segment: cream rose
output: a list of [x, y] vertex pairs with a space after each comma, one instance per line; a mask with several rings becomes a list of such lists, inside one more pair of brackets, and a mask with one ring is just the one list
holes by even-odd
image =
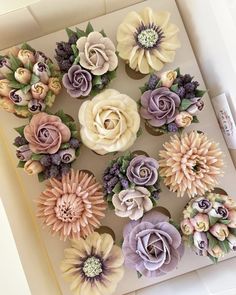
[[124, 151], [131, 147], [137, 138], [137, 133], [140, 126], [140, 118], [139, 116], [136, 102], [126, 95], [112, 89], [107, 89], [93, 98], [92, 100], [84, 102], [79, 111], [79, 119], [81, 126], [80, 132], [82, 141], [85, 145], [99, 154], [103, 155], [107, 153], [118, 151]]
[[175, 71], [167, 71], [163, 73], [162, 73], [160, 78], [162, 83], [162, 86], [165, 87], [170, 88], [172, 85], [177, 76], [177, 72]]
[[187, 112], [186, 111], [182, 111], [184, 112], [181, 112], [177, 115], [175, 119], [175, 123], [176, 123], [178, 127], [186, 127], [190, 126], [191, 123], [193, 119], [193, 116]]
[[57, 95], [60, 93], [61, 89], [61, 85], [59, 79], [60, 78], [55, 77], [51, 77], [50, 79], [49, 77], [48, 86], [51, 91], [53, 91], [54, 94]]
[[24, 167], [24, 171], [29, 175], [34, 175], [39, 173], [43, 171], [44, 168], [43, 167], [39, 161], [29, 160], [25, 163]]

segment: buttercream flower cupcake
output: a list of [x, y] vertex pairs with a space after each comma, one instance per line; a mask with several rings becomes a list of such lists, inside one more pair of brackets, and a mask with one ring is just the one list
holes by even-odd
[[33, 175], [37, 174], [40, 181], [53, 177], [55, 178], [59, 178], [70, 171], [71, 165], [79, 154], [80, 148], [80, 142], [78, 138], [78, 134], [76, 125], [71, 117], [67, 115], [61, 110], [54, 115], [50, 115], [44, 112], [39, 113], [33, 116], [29, 123], [25, 126], [20, 127], [15, 129], [19, 134], [19, 136], [15, 138], [14, 144], [16, 147], [16, 155], [19, 160], [18, 167], [23, 168], [28, 175]]
[[179, 69], [172, 71], [166, 71], [158, 76], [154, 74], [150, 75], [148, 82], [141, 88], [142, 95], [140, 101], [140, 114], [143, 119], [145, 119], [145, 124], [147, 131], [153, 135], [163, 134], [169, 132], [180, 132], [185, 128], [189, 126], [193, 123], [197, 123], [198, 119], [197, 115], [204, 108], [204, 102], [202, 98], [205, 92], [205, 91], [198, 89], [199, 83], [193, 80], [193, 77], [188, 74], [182, 75]]
[[177, 36], [179, 30], [177, 26], [169, 22], [170, 16], [170, 12], [158, 11], [154, 11], [149, 7], [147, 7], [138, 13], [134, 11], [130, 12], [119, 26], [117, 32], [117, 49], [119, 56], [127, 62], [130, 68], [143, 74], [147, 74], [153, 71], [160, 71], [163, 67], [165, 63], [169, 63], [174, 61], [176, 49], [180, 47], [180, 43]]
[[23, 44], [20, 48], [14, 47], [6, 51], [3, 56], [0, 57], [0, 107], [5, 110], [18, 116], [25, 118], [46, 110], [53, 105], [56, 95], [58, 95], [61, 89], [60, 79], [60, 72], [49, 58], [41, 52], [34, 49], [27, 44]]
[[133, 220], [137, 220], [142, 217], [144, 213], [150, 211], [156, 204], [159, 197], [160, 190], [159, 187], [159, 177], [158, 173], [159, 165], [155, 159], [145, 155], [137, 155], [134, 153], [129, 153], [114, 160], [113, 160], [103, 173], [103, 182], [105, 197], [115, 211], [115, 214], [120, 217], [127, 217]]
[[123, 267], [124, 259], [121, 249], [115, 245], [111, 235], [105, 234], [100, 235], [95, 232], [87, 237], [86, 239], [79, 238], [78, 240], [71, 240], [71, 247], [66, 249], [64, 258], [61, 264], [61, 270], [65, 279], [71, 283], [71, 289], [74, 294], [79, 295], [111, 295], [115, 290], [119, 281], [123, 278], [124, 271]]
[[140, 127], [140, 118], [139, 116], [136, 102], [128, 96], [120, 93], [116, 90], [112, 89], [108, 89], [95, 96], [92, 100], [83, 102], [79, 111], [79, 121], [81, 126], [80, 133], [82, 141], [86, 146], [98, 154], [103, 155], [108, 153], [127, 150], [133, 145], [137, 137], [137, 134]]
[[180, 224], [184, 239], [196, 254], [202, 256], [207, 256], [215, 263], [226, 254], [232, 251], [236, 251], [236, 202], [231, 198], [227, 196], [214, 193], [208, 193], [203, 196], [197, 196], [188, 203], [183, 213], [183, 219]]
[[61, 42], [57, 43], [56, 54], [56, 59], [61, 70], [64, 74], [63, 79], [63, 84], [70, 96], [77, 98], [84, 98], [96, 94], [106, 87], [115, 76], [116, 69], [118, 65], [118, 58], [116, 54], [116, 49], [112, 41], [105, 35], [104, 31], [99, 32], [94, 30], [91, 24], [89, 22], [85, 31], [76, 28], [76, 32], [67, 28], [68, 39], [69, 38], [68, 42]]
[[132, 269], [136, 270], [138, 274], [150, 278], [158, 277], [166, 274], [171, 271], [175, 270], [184, 252], [184, 247], [182, 241], [181, 235], [174, 225], [171, 224], [168, 216], [156, 211], [152, 211], [145, 214], [143, 218], [136, 221], [132, 221], [127, 224], [124, 229], [123, 234], [124, 241], [122, 247], [125, 260], [125, 266]]

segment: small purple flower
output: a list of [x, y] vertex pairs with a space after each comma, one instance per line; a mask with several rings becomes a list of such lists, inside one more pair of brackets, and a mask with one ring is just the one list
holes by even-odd
[[92, 75], [87, 71], [83, 69], [78, 65], [73, 65], [68, 71], [68, 73], [63, 75], [63, 84], [67, 90], [68, 93], [73, 97], [81, 97], [81, 96], [85, 97], [89, 95], [91, 91], [92, 87]]
[[4, 77], [8, 74], [12, 72], [10, 61], [8, 58], [3, 57], [3, 58], [0, 59], [0, 74], [4, 76]]
[[122, 180], [121, 178], [121, 184], [122, 188], [126, 190], [127, 189], [129, 188], [129, 183], [127, 179], [123, 178]]
[[51, 166], [52, 163], [50, 155], [43, 155], [41, 159], [40, 158], [40, 162], [44, 167], [48, 167]]
[[70, 163], [75, 160], [76, 156], [75, 155], [75, 150], [71, 148], [63, 150], [62, 149], [59, 153], [59, 154], [61, 158], [61, 162], [64, 163]]
[[169, 89], [165, 87], [161, 87], [152, 91], [150, 90], [144, 92], [141, 98], [141, 107], [140, 112], [142, 117], [147, 120], [150, 125], [156, 127], [161, 127], [166, 124], [168, 124], [174, 121], [178, 113], [178, 109], [180, 105], [180, 97]]
[[213, 207], [209, 213], [209, 215], [214, 216], [212, 217], [227, 219], [227, 218], [229, 214], [229, 212], [227, 208], [222, 204], [218, 202], [215, 202], [213, 206]]
[[178, 127], [176, 123], [173, 122], [167, 125], [167, 127], [169, 132], [177, 132], [178, 131]]
[[71, 148], [75, 149], [79, 148], [81, 143], [80, 142], [77, 138], [71, 138], [69, 142]]
[[33, 99], [29, 101], [28, 106], [28, 110], [32, 113], [34, 114], [44, 111], [46, 107], [45, 103], [41, 101], [36, 99]]
[[158, 162], [154, 159], [150, 157], [142, 156], [144, 155], [140, 155], [135, 157], [130, 161], [126, 174], [130, 182], [141, 186], [149, 186], [153, 185], [157, 182], [158, 176], [158, 170], [159, 166]]
[[10, 100], [15, 104], [20, 106], [24, 106], [29, 104], [28, 103], [31, 99], [32, 97], [30, 93], [30, 92], [25, 93], [20, 89], [14, 89], [10, 91], [9, 96]]
[[190, 98], [191, 105], [190, 105], [186, 111], [192, 115], [196, 115], [196, 114], [198, 111], [203, 109], [204, 103], [201, 99], [200, 97], [192, 97], [194, 98]]
[[198, 198], [194, 201], [192, 205], [193, 209], [196, 209], [198, 212], [203, 213], [207, 213], [211, 210], [212, 206], [212, 204], [208, 199], [203, 197], [200, 197]]
[[16, 146], [20, 146], [28, 144], [28, 142], [25, 138], [21, 136], [17, 136], [14, 141], [14, 143]]
[[47, 84], [50, 76], [51, 75], [50, 72], [49, 68], [47, 64], [43, 62], [37, 62], [33, 67], [33, 71], [35, 75], [37, 75], [40, 79], [41, 82], [45, 84]]
[[27, 145], [23, 145], [17, 148], [16, 153], [17, 158], [22, 161], [27, 161], [31, 158], [32, 154], [32, 151], [30, 149], [28, 143]]
[[160, 80], [158, 76], [154, 74], [152, 74], [152, 76], [151, 74], [147, 83], [148, 89], [153, 90], [155, 89], [158, 82]]

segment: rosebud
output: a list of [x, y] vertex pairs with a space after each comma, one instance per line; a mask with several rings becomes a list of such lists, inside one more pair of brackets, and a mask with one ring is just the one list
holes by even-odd
[[212, 206], [212, 203], [207, 199], [203, 197], [200, 197], [198, 198], [193, 202], [192, 207], [198, 211], [198, 212], [203, 213], [207, 213], [211, 210]]
[[198, 108], [199, 112], [200, 111], [203, 109], [204, 105], [204, 101], [201, 99], [200, 98], [196, 104]]
[[227, 208], [222, 204], [218, 202], [215, 202], [213, 205], [213, 207], [209, 213], [209, 215], [213, 216], [214, 217], [220, 218], [227, 219], [229, 212]]
[[209, 230], [209, 219], [207, 214], [204, 214], [198, 213], [196, 216], [190, 219], [191, 223], [194, 227], [195, 230], [199, 232], [205, 232]]
[[3, 80], [0, 80], [0, 94], [1, 96], [5, 96], [5, 97], [9, 96], [9, 94], [11, 90], [10, 86], [8, 85], [10, 84], [9, 80], [5, 79], [1, 79]]
[[75, 150], [71, 148], [63, 150], [62, 149], [59, 153], [59, 154], [61, 158], [61, 162], [66, 163], [70, 163], [75, 160], [76, 156], [75, 155]]
[[13, 102], [7, 97], [4, 97], [0, 98], [0, 107], [4, 110], [8, 112], [13, 113], [15, 112], [15, 106]]
[[216, 258], [220, 258], [224, 256], [224, 252], [219, 245], [216, 245], [215, 247], [211, 249], [211, 248], [208, 249], [208, 253], [212, 256]]
[[206, 233], [202, 232], [194, 232], [193, 239], [194, 239], [194, 243], [195, 247], [201, 250], [207, 250], [208, 248], [208, 239]]
[[22, 84], [28, 84], [30, 82], [31, 78], [31, 73], [28, 69], [20, 67], [21, 68], [19, 68], [15, 71], [14, 76], [17, 81]]
[[40, 51], [36, 51], [35, 56], [36, 62], [40, 62], [48, 64], [46, 63], [50, 62], [50, 60], [44, 53]]
[[40, 100], [43, 100], [46, 96], [49, 89], [47, 85], [43, 84], [42, 82], [38, 82], [38, 83], [32, 85], [31, 87], [31, 91], [33, 98]]
[[210, 233], [219, 240], [222, 241], [224, 241], [227, 236], [228, 238], [229, 232], [227, 225], [218, 223], [217, 223], [210, 228]]
[[52, 90], [55, 95], [58, 95], [59, 94], [61, 89], [61, 85], [59, 79], [56, 77], [53, 77], [49, 78], [49, 80], [48, 85], [50, 90]]
[[197, 254], [195, 255], [202, 256], [208, 256], [208, 253], [206, 249], [201, 250], [203, 249], [199, 249], [195, 247], [193, 247], [193, 251]]
[[20, 49], [18, 47], [14, 46], [15, 47], [12, 47], [8, 49], [7, 48], [4, 52], [4, 55], [8, 56], [12, 55], [17, 57], [18, 55], [18, 53]]
[[229, 243], [230, 248], [234, 251], [236, 251], [236, 238], [233, 234], [229, 234], [227, 238], [227, 239]]
[[34, 175], [39, 173], [43, 171], [44, 169], [40, 162], [39, 161], [29, 160], [25, 163], [24, 167], [24, 171], [29, 175]]
[[0, 59], [0, 74], [4, 77], [8, 76], [6, 75], [12, 72], [10, 61], [8, 58], [4, 57]]
[[29, 101], [28, 106], [28, 110], [32, 113], [34, 114], [44, 111], [46, 107], [45, 103], [42, 102], [42, 101], [35, 99], [33, 99]]
[[21, 106], [27, 105], [29, 101], [30, 101], [32, 97], [30, 93], [30, 92], [25, 93], [21, 90], [20, 89], [18, 90], [11, 90], [9, 96], [9, 97], [14, 104]]
[[236, 202], [230, 197], [226, 195], [220, 195], [220, 197], [222, 200], [223, 202], [224, 200], [224, 206], [229, 209], [236, 209]]
[[49, 79], [50, 73], [50, 71], [48, 65], [42, 62], [37, 62], [33, 67], [33, 73], [39, 77], [42, 83], [47, 84]]
[[175, 123], [176, 123], [178, 127], [186, 127], [190, 126], [190, 123], [191, 125], [193, 119], [192, 115], [185, 111], [178, 113], [175, 119]]
[[21, 160], [22, 161], [27, 161], [31, 158], [32, 154], [32, 151], [30, 149], [28, 143], [27, 145], [23, 145], [17, 148], [16, 154], [17, 158]]
[[228, 219], [230, 220], [230, 224], [229, 222], [228, 227], [232, 228], [236, 228], [236, 210], [230, 210], [229, 212]]
[[29, 64], [30, 63], [34, 63], [35, 61], [35, 57], [33, 52], [29, 50], [23, 49], [21, 49], [18, 53], [18, 59], [25, 65]]
[[167, 71], [163, 73], [162, 73], [160, 77], [161, 83], [162, 81], [162, 86], [165, 87], [170, 88], [172, 85], [177, 76], [177, 72], [175, 71]]
[[185, 219], [181, 221], [180, 226], [182, 231], [184, 235], [191, 235], [193, 233], [194, 229], [194, 228], [189, 219]]

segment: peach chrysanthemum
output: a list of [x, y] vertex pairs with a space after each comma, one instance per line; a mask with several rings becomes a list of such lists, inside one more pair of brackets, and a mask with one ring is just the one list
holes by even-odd
[[171, 191], [176, 192], [178, 197], [182, 197], [186, 193], [190, 197], [197, 195], [202, 196], [206, 191], [210, 191], [218, 184], [218, 176], [222, 176], [223, 158], [222, 152], [219, 148], [217, 143], [209, 140], [205, 134], [193, 131], [189, 133], [184, 133], [179, 137], [176, 135], [170, 138], [172, 139], [163, 145], [165, 149], [160, 151], [159, 155], [161, 159], [159, 162], [160, 166], [160, 174], [164, 179], [164, 183]]
[[77, 239], [80, 237], [85, 237], [92, 233], [94, 229], [100, 227], [100, 219], [105, 216], [104, 212], [106, 208], [106, 204], [104, 200], [104, 196], [102, 190], [102, 186], [96, 181], [95, 177], [87, 173], [88, 172], [70, 170], [71, 172], [63, 176], [61, 181], [54, 178], [50, 179], [46, 189], [41, 194], [38, 203], [38, 212], [37, 216], [42, 219], [44, 224], [50, 227], [51, 232], [54, 234], [59, 233], [61, 239], [73, 238]]

